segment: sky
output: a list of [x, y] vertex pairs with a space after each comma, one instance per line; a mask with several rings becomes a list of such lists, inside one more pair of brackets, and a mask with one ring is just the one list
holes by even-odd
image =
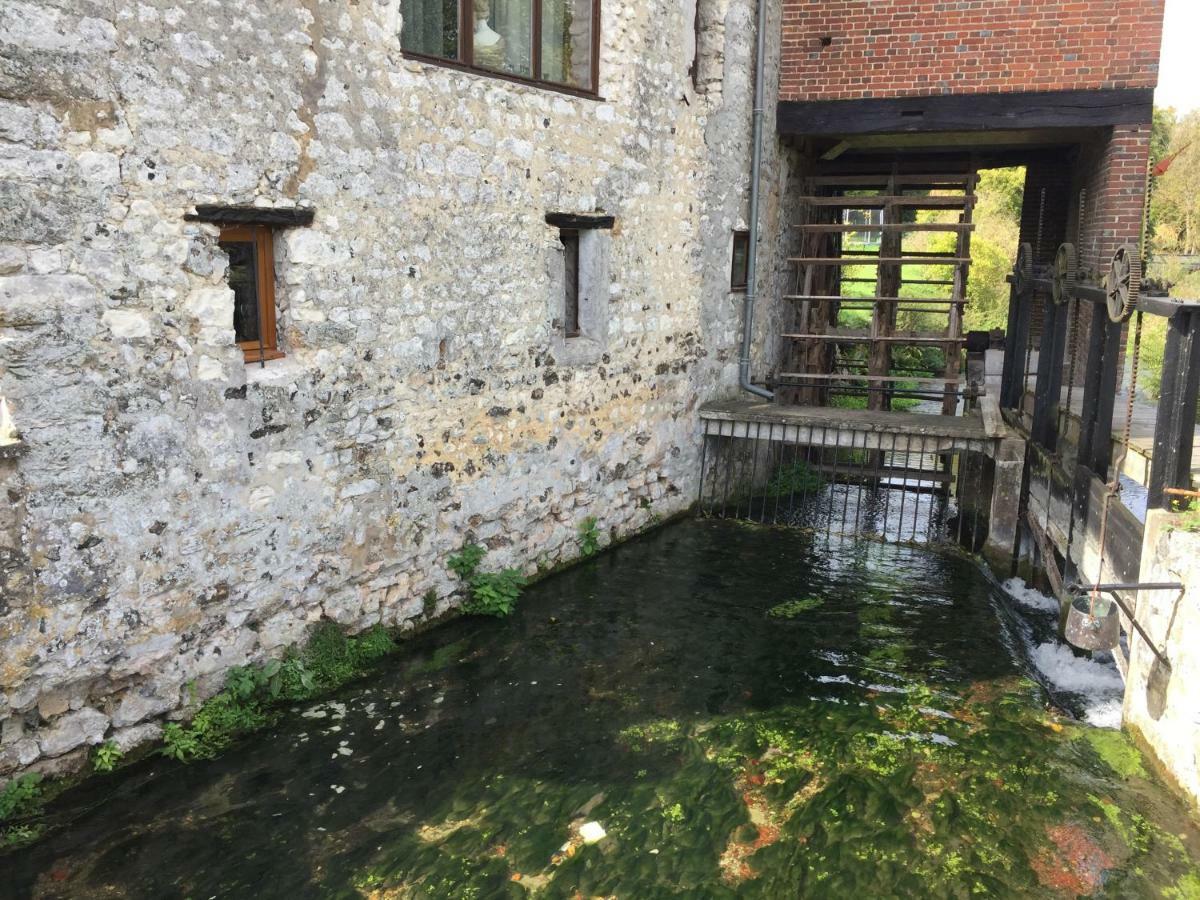
[[1195, 57], [1197, 45], [1200, 41], [1200, 3], [1195, 0], [1166, 0], [1166, 11], [1158, 87], [1155, 99], [1157, 106], [1174, 106], [1179, 114], [1200, 108], [1200, 79]]

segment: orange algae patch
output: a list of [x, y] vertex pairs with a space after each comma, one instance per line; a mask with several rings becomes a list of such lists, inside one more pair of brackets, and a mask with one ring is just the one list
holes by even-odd
[[749, 759], [735, 782], [735, 787], [756, 831], [752, 839], [738, 840], [736, 834], [732, 835], [719, 860], [719, 865], [724, 882], [735, 885], [758, 876], [747, 860], [763, 847], [777, 843], [781, 837], [781, 827], [797, 810], [826, 786], [823, 779], [815, 777], [780, 809], [774, 808], [762, 790], [768, 779], [757, 770], [762, 764], [758, 759]]
[[1045, 849], [1030, 862], [1040, 884], [1068, 896], [1091, 896], [1101, 887], [1104, 871], [1114, 866], [1112, 858], [1078, 825], [1067, 824], [1046, 827], [1046, 833], [1054, 847]]

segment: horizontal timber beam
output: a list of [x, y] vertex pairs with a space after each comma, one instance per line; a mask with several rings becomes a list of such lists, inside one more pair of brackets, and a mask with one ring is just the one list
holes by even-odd
[[981, 94], [953, 94], [937, 96], [820, 101], [781, 101], [777, 107], [777, 128], [781, 134], [836, 137], [897, 133], [1092, 128], [1151, 123], [1154, 91], [1147, 89], [1109, 89]]

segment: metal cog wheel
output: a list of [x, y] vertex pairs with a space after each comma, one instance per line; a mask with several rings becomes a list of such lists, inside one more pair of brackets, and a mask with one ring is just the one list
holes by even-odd
[[1139, 294], [1142, 274], [1140, 255], [1137, 248], [1132, 245], [1126, 244], [1118, 248], [1112, 259], [1105, 284], [1107, 313], [1113, 322], [1122, 323], [1128, 321], [1135, 310]]
[[1033, 277], [1033, 249], [1031, 244], [1021, 242], [1014, 267], [1014, 286], [1018, 295], [1023, 294], [1031, 286]]
[[1052, 296], [1055, 303], [1062, 304], [1067, 302], [1073, 297], [1076, 287], [1078, 272], [1077, 252], [1074, 244], [1068, 242], [1061, 244], [1055, 256], [1052, 280]]

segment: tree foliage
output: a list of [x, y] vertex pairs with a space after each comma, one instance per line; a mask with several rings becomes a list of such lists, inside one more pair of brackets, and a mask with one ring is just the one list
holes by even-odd
[[1159, 110], [1156, 115], [1156, 139], [1160, 149], [1165, 142], [1166, 148], [1160, 159], [1177, 153], [1165, 174], [1155, 180], [1152, 198], [1152, 214], [1154, 246], [1157, 250], [1191, 255], [1200, 252], [1200, 111], [1195, 111], [1175, 121], [1173, 127], [1158, 124], [1171, 112]]

